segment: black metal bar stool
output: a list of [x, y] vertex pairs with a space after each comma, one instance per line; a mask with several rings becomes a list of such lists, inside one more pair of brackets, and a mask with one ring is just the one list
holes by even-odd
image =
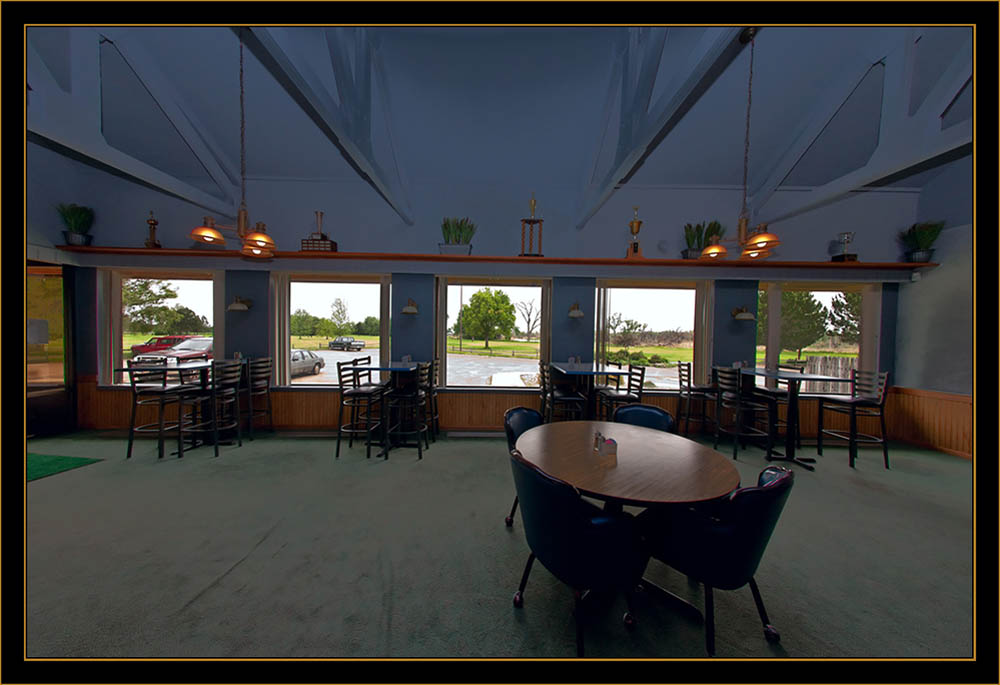
[[[888, 372], [880, 372], [852, 370], [851, 377], [851, 392], [850, 396], [838, 395], [818, 395], [818, 417], [817, 454], [822, 455], [824, 435], [847, 441], [849, 450], [849, 466], [854, 469], [859, 444], [881, 444], [885, 468], [889, 470], [889, 460], [887, 442], [887, 435], [884, 412], [888, 383]], [[849, 431], [824, 429], [824, 411], [831, 411], [849, 415]], [[858, 417], [871, 417], [879, 419], [881, 435], [877, 436], [860, 432], [858, 428]]]
[[[259, 417], [268, 417], [270, 431], [274, 432], [272, 405], [270, 391], [272, 368], [272, 357], [263, 357], [249, 360], [247, 364], [247, 381], [246, 386], [248, 401], [248, 410], [247, 414], [248, 426], [248, 435], [250, 440], [254, 440], [254, 428], [255, 420]], [[263, 398], [263, 406], [258, 408], [259, 398]]]
[[[382, 416], [380, 407], [385, 387], [371, 382], [371, 371], [357, 368], [369, 357], [337, 362], [338, 378], [341, 390], [341, 399], [338, 415], [338, 431], [335, 458], [339, 458], [342, 437], [347, 434], [349, 442], [349, 447], [353, 447], [353, 437], [365, 435], [366, 451], [366, 458], [370, 458], [371, 454], [372, 435], [382, 426]], [[348, 409], [348, 423], [344, 422], [344, 408]]]
[[[136, 363], [128, 360], [128, 372], [132, 398], [130, 425], [126, 459], [131, 458], [135, 434], [156, 434], [158, 442], [158, 458], [162, 459], [164, 455], [164, 437], [169, 432], [177, 432], [179, 444], [181, 440], [181, 425], [183, 417], [179, 401], [183, 392], [195, 389], [197, 386], [180, 383], [168, 384], [168, 372], [165, 358], [161, 361]], [[139, 408], [145, 406], [156, 407], [157, 421], [136, 425]], [[178, 406], [178, 415], [175, 421], [166, 422], [166, 406]], [[163, 368], [151, 369], [132, 368], [156, 366]]]
[[[751, 391], [744, 390], [742, 380], [741, 368], [715, 367], [713, 369], [717, 384], [714, 450], [718, 445], [720, 431], [729, 434], [733, 437], [733, 459], [737, 458], [738, 447], [743, 438], [764, 438], [766, 442], [766, 456], [770, 457], [773, 451], [774, 423], [776, 408], [773, 402], [757, 401]], [[757, 412], [767, 412], [769, 429], [764, 431], [754, 427], [754, 418]], [[731, 423], [724, 420], [726, 410], [730, 410], [735, 417]]]
[[243, 371], [243, 363], [238, 360], [217, 360], [212, 362], [210, 379], [207, 387], [191, 386], [180, 395], [179, 415], [184, 416], [185, 407], [190, 405], [192, 409], [190, 424], [182, 423], [178, 439], [180, 445], [179, 456], [183, 456], [183, 432], [188, 432], [193, 439], [192, 446], [197, 446], [197, 437], [211, 435], [215, 457], [219, 456], [220, 436], [226, 431], [235, 431], [238, 446], [242, 446], [242, 416], [240, 399]]
[[[386, 445], [384, 449], [386, 458], [391, 447], [416, 447], [418, 451], [418, 459], [422, 459], [422, 450], [430, 448], [429, 435], [426, 388], [430, 382], [430, 363], [419, 363], [415, 374], [396, 374], [396, 387], [387, 393], [387, 417], [390, 421]], [[407, 442], [410, 437], [416, 438], [414, 443]], [[420, 444], [422, 436], [424, 445]]]
[[617, 386], [603, 388], [597, 392], [598, 404], [598, 417], [604, 420], [610, 421], [616, 407], [621, 404], [641, 404], [643, 397], [644, 378], [646, 369], [642, 366], [634, 366], [630, 364], [628, 368], [627, 386], [624, 390]]
[[[714, 423], [715, 419], [708, 413], [709, 402], [715, 402], [716, 386], [712, 385], [695, 385], [692, 381], [692, 362], [677, 362], [680, 394], [678, 408], [678, 427], [683, 419], [684, 423], [684, 435], [689, 434], [690, 422], [694, 420], [703, 432], [708, 423]], [[695, 411], [694, 402], [698, 402], [699, 410]]]
[[423, 388], [427, 398], [427, 418], [430, 430], [430, 436], [432, 440], [436, 442], [436, 438], [439, 434], [440, 430], [439, 423], [438, 392], [440, 369], [440, 358], [434, 358], [430, 363], [430, 370], [428, 376], [429, 380], [427, 386]]

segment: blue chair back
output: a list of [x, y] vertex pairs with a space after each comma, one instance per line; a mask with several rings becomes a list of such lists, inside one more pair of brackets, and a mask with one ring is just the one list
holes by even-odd
[[541, 425], [543, 422], [542, 414], [536, 410], [524, 407], [514, 407], [507, 410], [504, 415], [504, 426], [508, 444], [508, 450], [513, 452], [517, 440], [521, 434], [531, 428]]
[[515, 449], [511, 454], [511, 466], [520, 505], [525, 534], [529, 547], [539, 561], [562, 582], [577, 590], [627, 589], [639, 581], [649, 559], [633, 517], [628, 514], [607, 514], [598, 507], [583, 500], [575, 488], [564, 482], [552, 478], [526, 462]]
[[663, 553], [669, 557], [664, 560], [679, 571], [719, 589], [734, 590], [748, 583], [755, 573], [789, 495], [794, 482], [794, 473], [785, 467], [769, 466], [760, 473], [757, 485], [735, 490], [713, 510], [711, 517], [691, 511], [670, 520], [670, 534], [665, 543]]
[[668, 412], [656, 406], [640, 404], [621, 405], [615, 410], [612, 421], [634, 425], [672, 433], [677, 431], [673, 416]]

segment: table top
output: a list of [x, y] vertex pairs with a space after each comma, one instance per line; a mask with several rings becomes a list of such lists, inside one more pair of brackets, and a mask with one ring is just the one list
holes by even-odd
[[595, 363], [591, 362], [577, 363], [559, 361], [557, 362], [551, 362], [550, 366], [567, 375], [616, 375], [621, 376], [628, 375], [628, 369], [620, 369], [616, 367], [610, 367], [602, 369]]
[[[642, 506], [660, 504], [704, 501], [724, 496], [740, 485], [740, 476], [730, 459], [715, 450], [678, 435], [628, 424], [599, 421], [562, 421], [541, 425], [524, 432], [515, 443], [523, 458], [547, 474], [574, 486], [583, 494], [601, 499]], [[611, 464], [593, 449], [595, 430], [618, 442], [617, 463]]]
[[746, 375], [752, 375], [787, 380], [833, 382], [837, 381], [850, 382], [850, 378], [844, 378], [827, 376], [815, 374], [806, 374], [795, 371], [777, 370], [771, 370], [763, 368], [744, 368], [740, 371]]
[[355, 371], [415, 371], [418, 367], [418, 362], [402, 362], [394, 361], [387, 364], [375, 364], [355, 365], [349, 368]]

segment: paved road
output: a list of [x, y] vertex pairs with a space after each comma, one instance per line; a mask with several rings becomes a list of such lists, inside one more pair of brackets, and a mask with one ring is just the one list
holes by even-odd
[[[488, 357], [472, 355], [448, 354], [448, 385], [499, 385], [503, 386], [518, 385], [522, 375], [537, 376], [538, 366], [537, 360], [505, 357]], [[325, 360], [326, 365], [319, 375], [298, 376], [292, 379], [292, 384], [322, 384], [337, 383], [336, 362], [371, 355], [373, 362], [377, 362], [379, 357], [379, 348], [366, 348], [360, 352], [348, 352], [312, 349]], [[646, 377], [647, 383], [652, 382], [656, 388], [678, 388], [677, 370], [673, 368], [666, 369], [647, 366]], [[498, 382], [491, 383], [491, 379]]]

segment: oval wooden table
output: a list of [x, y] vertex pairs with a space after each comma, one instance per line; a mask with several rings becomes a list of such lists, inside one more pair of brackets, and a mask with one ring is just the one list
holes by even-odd
[[[678, 435], [628, 424], [599, 421], [562, 421], [540, 425], [525, 432], [518, 438], [515, 446], [523, 458], [547, 474], [577, 488], [582, 494], [619, 505], [647, 506], [698, 502], [722, 497], [739, 486], [740, 476], [730, 459], [713, 449]], [[617, 441], [617, 460], [613, 464], [593, 450], [595, 431]]]

